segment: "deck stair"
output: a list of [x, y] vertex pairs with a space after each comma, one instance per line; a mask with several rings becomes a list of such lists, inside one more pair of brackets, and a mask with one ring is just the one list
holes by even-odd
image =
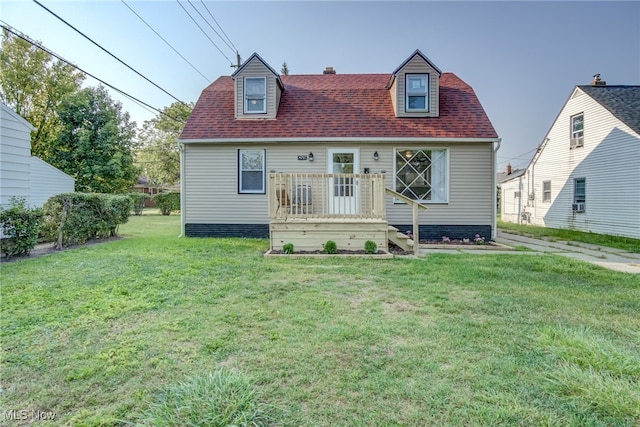
[[414, 251], [414, 241], [407, 235], [401, 232], [396, 228], [392, 226], [388, 226], [388, 239], [393, 243], [399, 247], [406, 251]]

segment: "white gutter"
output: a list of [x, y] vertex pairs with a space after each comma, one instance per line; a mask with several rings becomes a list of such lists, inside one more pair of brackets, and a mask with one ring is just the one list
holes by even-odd
[[178, 237], [183, 237], [185, 233], [185, 186], [184, 163], [184, 145], [178, 139], [177, 143], [179, 151], [180, 165], [180, 233]]
[[460, 138], [424, 137], [385, 137], [381, 138], [371, 137], [317, 137], [297, 138], [287, 137], [285, 138], [227, 138], [205, 139], [182, 139], [178, 141], [183, 144], [202, 143], [231, 143], [235, 144], [244, 143], [272, 143], [295, 142], [311, 142], [322, 143], [345, 142], [360, 142], [369, 143], [392, 142], [411, 142], [415, 143], [444, 142], [473, 143], [492, 143], [496, 142], [500, 143], [501, 138]]
[[493, 206], [492, 213], [493, 211], [492, 220], [492, 233], [491, 240], [495, 241], [497, 237], [497, 205], [496, 207], [497, 197], [497, 152], [500, 148], [501, 144], [501, 138], [497, 138], [499, 139], [493, 141], [496, 143], [493, 150], [493, 159], [492, 182], [492, 191], [493, 197], [492, 206]]

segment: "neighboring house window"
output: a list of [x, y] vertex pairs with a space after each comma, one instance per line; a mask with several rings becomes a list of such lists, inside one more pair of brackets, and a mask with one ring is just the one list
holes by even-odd
[[575, 178], [574, 181], [574, 197], [573, 210], [579, 212], [584, 212], [586, 203], [586, 178]]
[[428, 98], [429, 78], [429, 74], [407, 74], [405, 77], [405, 83], [406, 111], [424, 111], [428, 110]]
[[543, 181], [543, 194], [542, 201], [545, 202], [550, 202], [551, 200], [551, 181]]
[[244, 113], [266, 113], [266, 78], [262, 77], [258, 78], [253, 78], [245, 77], [244, 82], [244, 88], [245, 104]]
[[448, 171], [447, 150], [441, 149], [437, 150], [419, 149], [396, 150], [395, 159], [395, 190], [403, 195], [420, 202], [427, 202], [446, 203], [448, 199], [447, 189], [448, 185]]
[[571, 117], [571, 133], [570, 148], [581, 147], [584, 145], [584, 114], [580, 113]]
[[265, 150], [238, 150], [238, 171], [239, 193], [265, 193]]

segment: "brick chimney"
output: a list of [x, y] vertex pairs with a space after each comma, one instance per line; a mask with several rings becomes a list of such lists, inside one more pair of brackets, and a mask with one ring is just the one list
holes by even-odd
[[512, 174], [512, 167], [510, 163], [508, 165], [507, 163], [506, 170], [506, 174], [508, 175]]
[[606, 82], [601, 80], [600, 78], [600, 74], [595, 74], [593, 77], [593, 81], [591, 82], [591, 86], [606, 86]]
[[333, 67], [331, 67], [327, 66], [323, 72], [323, 74], [336, 74], [336, 72]]

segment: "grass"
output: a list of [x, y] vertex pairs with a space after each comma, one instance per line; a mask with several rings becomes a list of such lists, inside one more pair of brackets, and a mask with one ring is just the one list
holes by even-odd
[[572, 230], [549, 228], [530, 225], [517, 224], [503, 221], [498, 218], [498, 228], [510, 232], [536, 238], [545, 238], [554, 241], [560, 240], [586, 243], [620, 249], [634, 253], [640, 253], [640, 240], [627, 237], [606, 235], [604, 234], [590, 233]]
[[[263, 259], [266, 240], [236, 239], [177, 239], [179, 216], [135, 216], [120, 231], [129, 238], [2, 265], [1, 336], [2, 383], [0, 397], [2, 410], [54, 411], [57, 419], [47, 425], [101, 426], [154, 425], [159, 418], [172, 419], [161, 408], [209, 405], [219, 401], [249, 403], [239, 408], [259, 408], [261, 416], [276, 426], [380, 426], [469, 425], [632, 426], [640, 424], [640, 286], [637, 276], [605, 270], [586, 263], [554, 256], [434, 254], [425, 259], [403, 258], [386, 261], [362, 259]], [[241, 376], [240, 385], [221, 388], [206, 379], [220, 370]], [[236, 399], [236, 390], [249, 390], [249, 400]], [[189, 425], [179, 414], [181, 420], [167, 425]]]

